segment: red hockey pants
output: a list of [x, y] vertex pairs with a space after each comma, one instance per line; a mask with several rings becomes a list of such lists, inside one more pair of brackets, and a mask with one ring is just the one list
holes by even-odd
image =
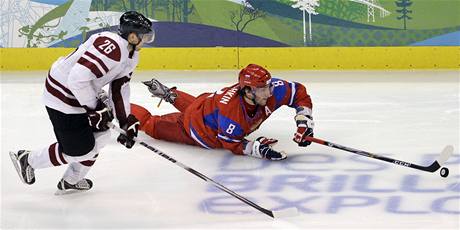
[[148, 110], [141, 106], [131, 103], [131, 112], [140, 122], [140, 129], [150, 136], [156, 139], [160, 140], [164, 140], [172, 142], [181, 143], [191, 145], [198, 145], [189, 135], [186, 131], [183, 122], [184, 120], [183, 113], [185, 110], [196, 98], [184, 92], [178, 90], [174, 90], [178, 95], [173, 105], [181, 112], [177, 112], [159, 116], [160, 115], [152, 115]]

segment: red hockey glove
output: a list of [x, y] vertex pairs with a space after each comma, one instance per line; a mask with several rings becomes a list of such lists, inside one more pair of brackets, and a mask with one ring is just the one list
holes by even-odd
[[121, 127], [126, 133], [126, 135], [122, 134], [118, 135], [117, 141], [129, 149], [135, 144], [134, 138], [137, 137], [140, 124], [138, 120], [134, 115], [130, 114], [127, 118], [127, 120], [125, 124]]
[[311, 144], [312, 143], [304, 138], [308, 136], [313, 137], [313, 133], [314, 123], [312, 117], [307, 115], [296, 115], [295, 118], [297, 125], [297, 130], [295, 134], [294, 135], [293, 141], [297, 143], [298, 143], [299, 146], [303, 147], [307, 146]]
[[110, 129], [107, 125], [107, 123], [112, 121], [114, 117], [113, 116], [112, 112], [100, 101], [99, 100], [95, 109], [91, 109], [86, 106], [82, 106], [86, 109], [89, 122], [90, 126], [99, 131], [104, 131]]

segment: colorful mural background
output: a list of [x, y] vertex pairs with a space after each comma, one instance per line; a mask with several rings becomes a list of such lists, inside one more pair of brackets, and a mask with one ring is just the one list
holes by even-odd
[[320, 47], [393, 46], [460, 46], [460, 0], [245, 0], [113, 0], [1, 0], [1, 26], [0, 47], [76, 47], [91, 34], [108, 29], [116, 32], [119, 16], [127, 10], [137, 10], [155, 21], [154, 26], [157, 36], [153, 46], [158, 47], [299, 47], [307, 46]]

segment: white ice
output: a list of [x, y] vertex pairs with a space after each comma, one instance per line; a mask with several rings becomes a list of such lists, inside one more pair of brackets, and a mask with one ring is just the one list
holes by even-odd
[[[235, 156], [224, 150], [209, 150], [151, 139], [143, 133], [139, 138], [164, 152], [175, 159], [215, 180], [263, 207], [276, 210], [297, 206], [300, 212], [298, 216], [274, 220], [210, 185], [194, 175], [139, 145], [128, 150], [115, 142], [116, 132], [112, 133], [112, 142], [103, 150], [88, 176], [95, 184], [91, 191], [64, 196], [55, 196], [56, 185], [66, 167], [50, 168], [36, 171], [36, 184], [29, 186], [21, 183], [8, 156], [8, 151], [43, 148], [56, 140], [41, 100], [46, 72], [1, 72], [1, 228], [9, 229], [64, 228], [81, 229], [113, 228], [128, 229], [138, 228], [161, 229], [171, 228], [188, 229], [455, 229], [460, 229], [460, 142], [459, 128], [460, 118], [460, 71], [396, 71], [374, 72], [328, 71], [273, 71], [274, 76], [305, 84], [314, 103], [315, 136], [339, 144], [422, 165], [430, 164], [445, 145], [454, 145], [454, 154], [445, 165], [450, 169], [450, 177], [441, 178], [438, 172], [429, 173], [399, 166], [320, 145], [314, 144], [306, 148], [300, 148], [291, 140], [295, 129], [294, 110], [287, 107], [279, 108], [249, 139], [262, 135], [279, 139], [277, 149], [286, 151], [290, 157], [283, 162], [273, 162], [242, 156]], [[157, 109], [158, 99], [152, 98], [140, 81], [155, 76], [167, 85], [197, 95], [204, 91], [212, 92], [236, 82], [237, 71], [191, 71], [169, 72], [135, 72], [132, 84], [132, 101], [147, 107], [154, 114], [163, 114], [176, 111], [171, 105], [164, 103]]]

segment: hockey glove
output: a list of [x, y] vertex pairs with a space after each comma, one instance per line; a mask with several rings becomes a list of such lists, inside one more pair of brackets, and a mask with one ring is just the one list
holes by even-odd
[[271, 147], [278, 143], [278, 140], [276, 139], [271, 138], [267, 138], [262, 136], [262, 137], [257, 138], [257, 139], [261, 144], [265, 144], [271, 146]]
[[252, 146], [252, 150], [250, 154], [249, 155], [253, 157], [260, 158], [264, 158], [270, 160], [282, 160], [286, 158], [288, 156], [283, 151], [279, 152], [273, 149], [272, 146], [278, 142], [276, 139], [273, 139], [264, 137], [260, 137], [256, 139], [258, 140], [253, 141]]
[[138, 120], [134, 115], [130, 114], [127, 118], [127, 120], [125, 124], [121, 127], [126, 133], [126, 135], [122, 134], [118, 135], [117, 141], [129, 149], [135, 144], [134, 138], [137, 137], [140, 124]]
[[90, 126], [99, 131], [104, 131], [110, 129], [107, 125], [107, 123], [112, 121], [114, 117], [113, 116], [112, 112], [100, 101], [99, 100], [95, 109], [91, 109], [86, 106], [82, 106], [86, 109], [89, 122]]
[[307, 146], [311, 144], [311, 142], [306, 140], [306, 136], [307, 138], [308, 136], [313, 137], [313, 133], [314, 123], [312, 117], [307, 115], [296, 115], [295, 118], [297, 126], [297, 130], [295, 134], [294, 135], [293, 141], [296, 142], [299, 146], [303, 147]]

